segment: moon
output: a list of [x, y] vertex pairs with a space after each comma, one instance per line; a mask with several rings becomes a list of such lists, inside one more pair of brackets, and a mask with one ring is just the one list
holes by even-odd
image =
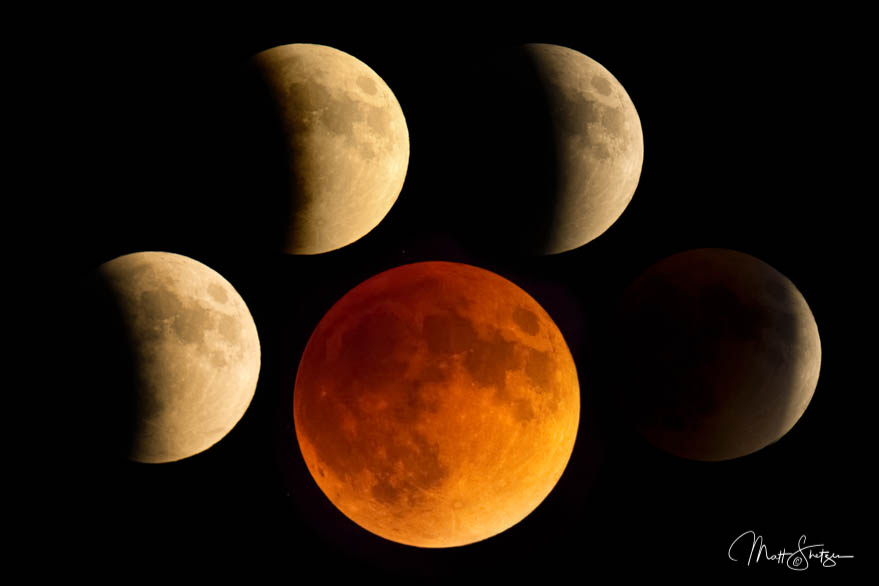
[[519, 287], [492, 272], [460, 263], [424, 262], [393, 268], [361, 283], [337, 302], [317, 325], [302, 355], [294, 387], [294, 420], [298, 442], [307, 467], [324, 494], [346, 516], [369, 532], [399, 543], [428, 548], [459, 546], [489, 538], [516, 524], [538, 506], [559, 480], [572, 452], [579, 421], [579, 388], [575, 364], [559, 329], [539, 304]]
[[495, 52], [478, 67], [477, 86], [482, 97], [477, 118], [467, 124], [482, 129], [484, 140], [474, 141], [472, 177], [485, 177], [477, 193], [483, 205], [470, 230], [504, 248], [517, 247], [530, 254], [554, 254], [576, 249], [600, 236], [619, 218], [632, 199], [639, 182], [644, 153], [642, 126], [635, 106], [621, 83], [602, 65], [580, 52], [552, 44], [528, 44]]
[[576, 51], [563, 47], [544, 44], [530, 44], [525, 47], [545, 85], [555, 130], [558, 165], [558, 203], [554, 214], [557, 219], [551, 230], [545, 253], [557, 253], [573, 249], [589, 242], [605, 232], [621, 215], [631, 200], [639, 181], [644, 152], [641, 123], [632, 101], [619, 81], [599, 63]]
[[311, 44], [291, 44], [272, 48], [256, 54], [252, 59], [276, 106], [287, 145], [287, 159], [289, 170], [289, 220], [283, 240], [283, 251], [292, 254], [317, 254], [341, 248], [361, 238], [379, 224], [394, 204], [403, 186], [409, 162], [409, 139], [406, 121], [399, 103], [389, 87], [373, 70], [353, 56], [331, 47]]
[[103, 342], [124, 345], [126, 354], [127, 380], [116, 380], [115, 393], [126, 395], [131, 414], [113, 413], [112, 417], [122, 418], [129, 414], [131, 423], [124, 431], [128, 436], [128, 459], [146, 463], [163, 463], [183, 459], [206, 450], [225, 436], [238, 422], [248, 407], [254, 395], [260, 368], [260, 344], [255, 324], [244, 301], [229, 282], [209, 267], [188, 257], [166, 252], [139, 252], [118, 257], [97, 267], [96, 276], [120, 335]]
[[638, 427], [651, 443], [667, 452], [693, 460], [718, 461], [745, 456], [777, 441], [791, 429], [804, 413], [816, 388], [821, 364], [821, 347], [817, 325], [806, 300], [790, 280], [766, 263], [745, 253], [723, 249], [700, 249], [678, 253], [651, 266], [626, 289], [622, 303], [623, 356], [628, 366], [621, 371], [629, 373], [626, 405], [633, 406]]

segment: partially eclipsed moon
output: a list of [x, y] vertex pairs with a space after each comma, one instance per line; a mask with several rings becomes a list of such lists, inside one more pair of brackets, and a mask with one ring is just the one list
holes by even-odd
[[777, 441], [793, 427], [805, 411], [815, 391], [820, 370], [821, 348], [817, 325], [804, 297], [789, 279], [764, 262], [743, 253], [721, 249], [701, 249], [679, 253], [654, 264], [629, 286], [623, 298], [622, 331], [625, 359], [631, 363], [623, 372], [627, 379], [627, 406], [637, 417], [637, 423], [646, 438], [661, 449], [683, 457], [700, 460], [723, 460], [744, 456]]
[[558, 163], [558, 201], [550, 237], [545, 252], [555, 253], [577, 248], [601, 235], [620, 217], [632, 198], [639, 181], [644, 152], [641, 124], [633, 103], [623, 87], [611, 73], [596, 61], [576, 51], [563, 47], [544, 44], [530, 44], [525, 47], [534, 61], [536, 69], [545, 86], [555, 128]]
[[299, 365], [294, 394], [294, 416], [298, 441], [308, 469], [326, 496], [347, 516], [362, 527], [391, 541], [423, 547], [459, 546], [491, 537], [522, 520], [548, 495], [560, 477], [571, 455], [579, 420], [579, 389], [574, 362], [563, 338], [550, 316], [523, 290], [492, 272], [457, 263], [427, 262], [398, 267], [375, 276], [350, 291], [325, 315], [311, 336]]
[[407, 125], [401, 108], [390, 88], [372, 69], [354, 57], [331, 47], [308, 44], [292, 44], [273, 48], [255, 55], [254, 61], [277, 104], [289, 149], [290, 190], [289, 223], [284, 248], [290, 254], [317, 254], [340, 248], [357, 240], [373, 229], [387, 214], [402, 189], [409, 161], [409, 141]]
[[470, 157], [476, 180], [482, 182], [475, 196], [467, 196], [470, 206], [481, 205], [480, 218], [472, 223], [473, 238], [486, 238], [491, 246], [539, 254], [554, 254], [575, 249], [597, 238], [616, 222], [630, 202], [638, 185], [645, 151], [640, 119], [633, 103], [623, 86], [605, 67], [589, 57], [571, 49], [551, 44], [529, 44], [501, 51], [479, 68], [480, 76], [474, 83], [480, 90], [477, 95], [483, 100], [473, 126], [484, 130]]
[[260, 347], [256, 327], [245, 303], [229, 282], [210, 268], [188, 257], [164, 252], [140, 252], [119, 257], [100, 266], [97, 275], [113, 306], [114, 318], [120, 325], [128, 348], [130, 380], [114, 392], [131, 396], [130, 456], [135, 461], [157, 463], [179, 460], [206, 450], [226, 435], [242, 417], [253, 397], [260, 369]]

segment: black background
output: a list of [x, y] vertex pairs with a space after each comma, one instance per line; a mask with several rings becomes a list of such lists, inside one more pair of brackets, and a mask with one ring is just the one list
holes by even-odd
[[[80, 426], [91, 385], [58, 365], [39, 367], [37, 435], [48, 440], [37, 461], [39, 524], [25, 547], [51, 554], [38, 571], [71, 571], [122, 577], [138, 572], [222, 576], [235, 572], [283, 579], [391, 576], [406, 580], [573, 575], [589, 581], [610, 568], [626, 576], [780, 575], [790, 571], [764, 562], [749, 569], [726, 558], [730, 542], [747, 529], [762, 533], [771, 550], [794, 549], [800, 534], [840, 554], [856, 555], [831, 569], [810, 566], [809, 573], [858, 571], [867, 565], [867, 506], [864, 398], [871, 390], [859, 352], [865, 319], [858, 307], [870, 250], [862, 228], [870, 186], [860, 178], [866, 158], [859, 16], [734, 14], [591, 15], [510, 14], [427, 8], [396, 14], [359, 13], [339, 10], [274, 12], [73, 14], [39, 39], [34, 97], [39, 158], [32, 180], [40, 258], [36, 270], [53, 291], [71, 288], [96, 265], [131, 251], [162, 250], [191, 256], [221, 273], [246, 300], [260, 333], [263, 363], [254, 401], [236, 428], [213, 448], [181, 462], [144, 466], [95, 456]], [[292, 418], [293, 383], [300, 354], [320, 316], [350, 288], [381, 270], [420, 260], [462, 261], [496, 271], [528, 291], [555, 318], [577, 361], [583, 404], [578, 442], [562, 479], [547, 499], [521, 523], [486, 542], [445, 550], [424, 550], [391, 543], [363, 531], [334, 509], [310, 478], [297, 447]], [[721, 463], [689, 462], [660, 453], [626, 428], [625, 406], [615, 401], [605, 342], [613, 330], [612, 309], [624, 287], [649, 265], [675, 252], [698, 247], [733, 248], [761, 258], [791, 279], [805, 296], [819, 325], [823, 366], [815, 396], [800, 422], [779, 442], [743, 459]], [[571, 47], [599, 61], [623, 84], [639, 112], [646, 144], [640, 184], [626, 212], [605, 234], [580, 249], [542, 259], [484, 252], [461, 239], [452, 224], [469, 212], [460, 198], [476, 198], [463, 144], [488, 140], [472, 122], [462, 125], [474, 55], [500, 44], [541, 41]], [[260, 230], [234, 219], [261, 196], [253, 177], [254, 144], [239, 111], [246, 100], [239, 80], [248, 57], [261, 50], [291, 42], [323, 43], [348, 52], [374, 69], [394, 92], [406, 116], [412, 148], [408, 174], [398, 201], [383, 222], [364, 238], [340, 250], [307, 258], [286, 256], [259, 249]], [[89, 331], [46, 331], [36, 345], [66, 355], [65, 344], [88, 345]], [[44, 302], [63, 313], [77, 311], [60, 296]]]

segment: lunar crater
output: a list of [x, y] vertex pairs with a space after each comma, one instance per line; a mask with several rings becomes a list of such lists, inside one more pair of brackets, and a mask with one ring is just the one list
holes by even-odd
[[592, 77], [591, 84], [601, 95], [608, 96], [612, 93], [612, 84], [605, 78], [597, 75]]
[[224, 288], [220, 285], [216, 284], [210, 284], [207, 289], [209, 295], [217, 302], [222, 304], [226, 303], [228, 299], [228, 295]]
[[375, 95], [377, 91], [377, 87], [374, 81], [368, 77], [364, 76], [357, 77], [357, 83], [361, 90], [370, 95]]
[[539, 323], [537, 315], [527, 309], [520, 306], [515, 309], [512, 316], [514, 323], [525, 333], [532, 336], [537, 335], [540, 331]]

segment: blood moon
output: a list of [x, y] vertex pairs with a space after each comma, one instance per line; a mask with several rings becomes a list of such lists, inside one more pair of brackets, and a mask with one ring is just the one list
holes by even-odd
[[294, 395], [294, 417], [299, 445], [310, 473], [330, 501], [359, 526], [392, 541], [422, 547], [452, 547], [480, 541], [508, 529], [533, 511], [556, 485], [571, 455], [579, 422], [579, 387], [574, 361], [560, 331], [543, 308], [522, 289], [490, 271], [458, 263], [426, 262], [401, 266], [376, 275], [348, 292], [321, 320], [307, 344], [298, 369]]

